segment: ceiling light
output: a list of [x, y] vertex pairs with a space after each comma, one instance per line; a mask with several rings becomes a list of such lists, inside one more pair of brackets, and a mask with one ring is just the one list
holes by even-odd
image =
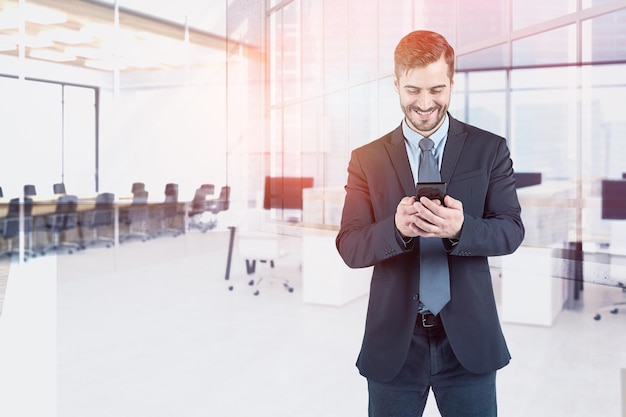
[[83, 46], [81, 47], [69, 47], [65, 49], [67, 53], [82, 57], [87, 59], [98, 60], [106, 59], [111, 57], [111, 53], [107, 53], [100, 49], [93, 47]]
[[44, 38], [60, 42], [66, 44], [74, 45], [81, 44], [87, 44], [91, 42], [93, 38], [87, 34], [83, 32], [70, 30], [60, 29], [53, 29], [40, 32], [39, 35]]
[[119, 59], [110, 59], [106, 60], [85, 60], [85, 66], [96, 69], [111, 71], [116, 70], [122, 70], [128, 68], [125, 62]]
[[69, 54], [65, 52], [61, 52], [52, 50], [42, 49], [37, 49], [30, 52], [29, 55], [31, 58], [35, 58], [40, 59], [57, 62], [68, 62], [76, 60], [76, 56]]

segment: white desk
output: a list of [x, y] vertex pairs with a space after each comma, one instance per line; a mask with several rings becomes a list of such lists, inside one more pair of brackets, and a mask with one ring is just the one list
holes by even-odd
[[502, 320], [506, 322], [550, 326], [563, 307], [568, 297], [567, 280], [554, 272], [559, 269], [561, 261], [555, 256], [568, 240], [568, 230], [575, 211], [572, 202], [575, 192], [574, 184], [569, 182], [550, 182], [517, 190], [522, 208], [522, 218], [526, 231], [524, 242], [513, 254], [500, 257], [502, 268]]
[[336, 231], [311, 229], [303, 231], [302, 240], [302, 253], [303, 259], [302, 270], [303, 302], [308, 303], [335, 306], [341, 306], [368, 294], [372, 271], [372, 267], [357, 269], [349, 268], [340, 257], [335, 245]]

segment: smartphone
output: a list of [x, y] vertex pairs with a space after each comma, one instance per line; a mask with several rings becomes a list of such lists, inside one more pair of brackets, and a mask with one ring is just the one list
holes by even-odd
[[446, 194], [446, 182], [418, 182], [416, 185], [416, 196], [418, 200], [423, 196], [425, 196], [430, 199], [438, 199], [443, 205], [443, 201]]

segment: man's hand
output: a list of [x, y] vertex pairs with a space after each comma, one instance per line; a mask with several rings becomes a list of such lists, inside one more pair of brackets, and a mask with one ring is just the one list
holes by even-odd
[[397, 206], [395, 217], [395, 223], [398, 230], [403, 237], [438, 237], [442, 238], [459, 239], [464, 220], [462, 202], [446, 195], [444, 199], [445, 207], [439, 200], [431, 200], [423, 196], [418, 202], [415, 197], [404, 197]]

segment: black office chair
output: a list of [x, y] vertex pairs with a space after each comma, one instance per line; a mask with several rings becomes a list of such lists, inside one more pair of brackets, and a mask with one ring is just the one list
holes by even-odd
[[81, 249], [82, 245], [76, 240], [69, 240], [69, 233], [72, 231], [78, 231], [78, 214], [77, 210], [78, 202], [77, 196], [65, 194], [58, 197], [57, 200], [55, 212], [45, 217], [47, 221], [46, 225], [48, 230], [52, 236], [51, 243], [43, 247], [40, 251], [42, 255], [54, 250], [58, 253], [61, 248], [67, 248], [69, 254]]
[[65, 185], [64, 183], [56, 183], [54, 184], [53, 185], [53, 193], [56, 195], [61, 195], [66, 194], [66, 190]]
[[31, 184], [25, 184], [23, 188], [24, 193], [24, 197], [32, 197], [37, 195], [35, 185]]
[[145, 191], [145, 184], [142, 182], [135, 182], [132, 184], [131, 191], [133, 195], [138, 191]]
[[172, 183], [168, 183], [165, 187], [165, 198], [163, 204], [159, 206], [158, 218], [160, 222], [160, 228], [154, 233], [157, 235], [170, 234], [175, 237], [185, 232], [184, 221], [184, 211], [182, 214], [179, 209], [178, 196], [178, 184]]
[[[12, 256], [19, 253], [19, 248], [15, 248], [14, 244], [19, 235], [20, 211], [20, 198], [14, 198], [10, 200], [7, 215], [1, 220], [2, 224], [1, 230], [3, 238], [7, 245], [7, 249], [0, 252], [0, 256]], [[31, 214], [32, 210], [32, 199], [26, 198], [24, 201], [24, 234], [27, 244], [24, 250], [25, 261], [36, 255], [31, 246], [32, 218]]]
[[147, 230], [148, 210], [148, 192], [144, 190], [135, 190], [133, 197], [133, 201], [129, 207], [122, 211], [121, 219], [120, 223], [125, 223], [127, 227], [127, 233], [120, 235], [120, 244], [134, 238], [138, 238], [145, 242], [151, 237]]
[[[114, 205], [115, 197], [113, 193], [104, 192], [97, 195], [94, 209], [84, 213], [83, 218], [83, 226], [91, 230], [91, 240], [84, 242], [83, 247], [92, 246], [98, 243], [104, 243], [107, 248], [112, 247], [114, 243], [114, 237], [113, 230], [115, 222], [115, 209]], [[101, 235], [104, 228], [109, 230], [108, 235]]]

